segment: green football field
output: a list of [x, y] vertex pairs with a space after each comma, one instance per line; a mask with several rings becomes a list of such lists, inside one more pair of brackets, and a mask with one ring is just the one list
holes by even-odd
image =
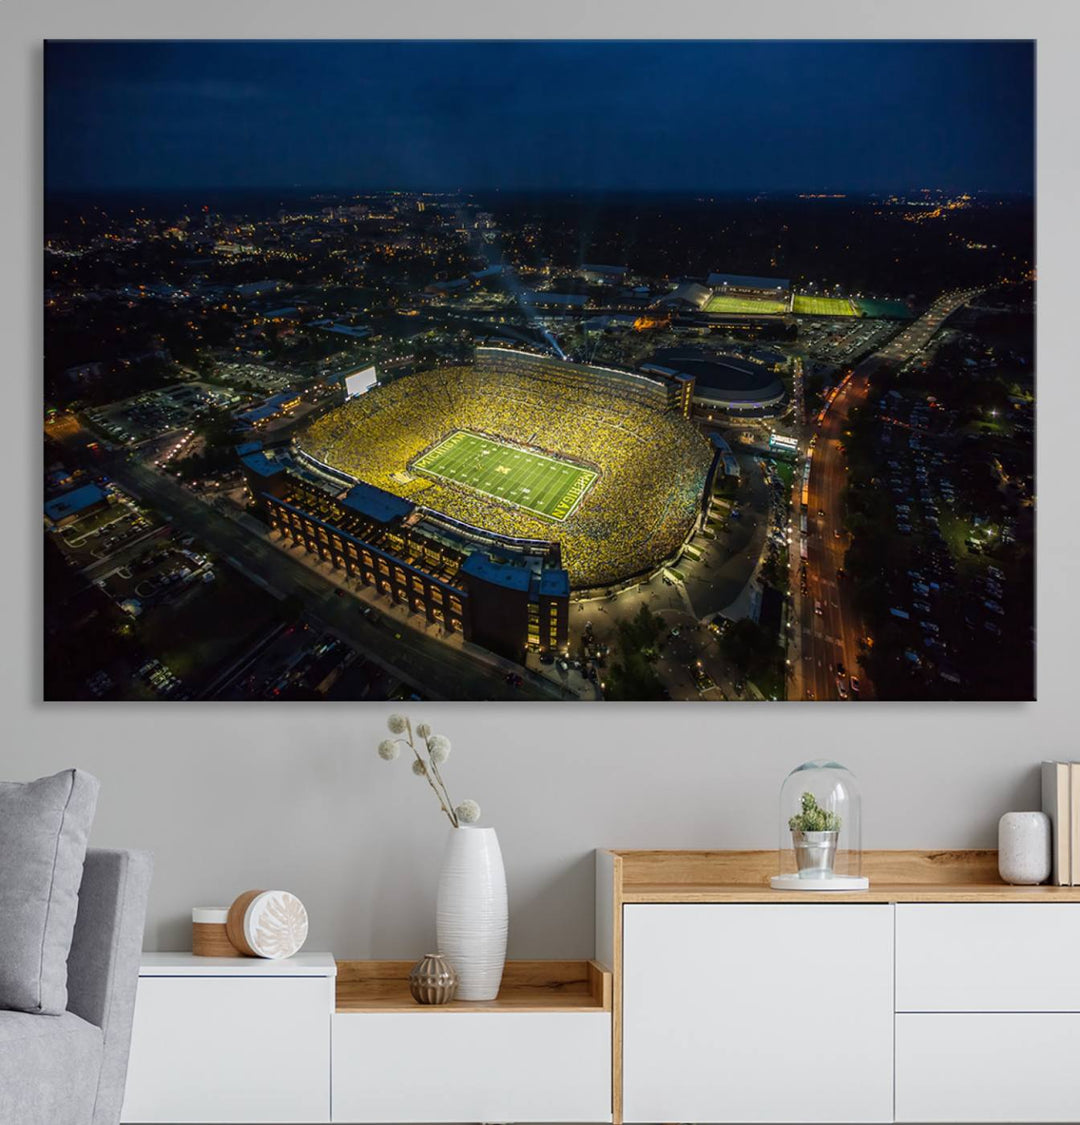
[[471, 432], [458, 430], [414, 461], [412, 471], [468, 487], [493, 498], [524, 509], [543, 518], [560, 521], [567, 518], [597, 478], [597, 473], [582, 466], [504, 444]]
[[777, 314], [787, 311], [787, 302], [783, 300], [763, 298], [758, 299], [724, 295], [712, 296], [707, 302], [704, 311], [710, 313], [761, 314]]
[[801, 295], [795, 295], [792, 311], [796, 314], [838, 317], [843, 316], [858, 316], [849, 299]]

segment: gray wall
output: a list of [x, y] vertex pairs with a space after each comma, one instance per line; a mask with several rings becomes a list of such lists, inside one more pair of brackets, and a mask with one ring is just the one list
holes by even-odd
[[[1036, 806], [1036, 763], [1046, 755], [1079, 756], [1075, 731], [1078, 530], [1074, 439], [1080, 395], [1070, 328], [1075, 323], [1077, 136], [1066, 115], [1076, 93], [1064, 5], [1045, 4], [1027, 15], [986, 0], [978, 5], [909, 3], [901, 11], [870, 5], [791, 6], [785, 35], [1040, 35], [1042, 130], [1040, 142], [1040, 671], [1038, 704], [959, 706], [789, 704], [768, 706], [430, 706], [421, 715], [456, 743], [447, 773], [454, 794], [476, 798], [501, 836], [510, 884], [513, 956], [582, 957], [592, 950], [592, 848], [599, 847], [773, 847], [777, 790], [788, 769], [806, 758], [825, 755], [845, 761], [861, 778], [865, 795], [864, 842], [869, 847], [965, 847], [994, 845], [996, 818], [1006, 809]], [[0, 103], [6, 116], [2, 219], [11, 236], [3, 242], [4, 402], [10, 423], [1, 446], [6, 489], [3, 551], [0, 777], [26, 779], [77, 763], [103, 780], [94, 843], [150, 847], [157, 856], [147, 947], [182, 948], [191, 905], [225, 903], [245, 888], [274, 885], [294, 890], [307, 902], [313, 922], [309, 947], [351, 956], [412, 957], [431, 945], [434, 883], [445, 830], [429, 793], [401, 761], [387, 766], [373, 755], [388, 709], [379, 706], [45, 705], [40, 704], [39, 311], [39, 41], [44, 36], [411, 35], [419, 29], [407, 10], [378, 20], [362, 5], [252, 3], [157, 5], [101, 0], [93, 4], [8, 0], [4, 7]], [[478, 4], [425, 17], [424, 35], [611, 35], [599, 8], [551, 1], [520, 14], [494, 6], [482, 23]], [[678, 28], [653, 4], [620, 8], [634, 35], [771, 35], [778, 27], [775, 4], [759, 15], [711, 3], [686, 9]]]

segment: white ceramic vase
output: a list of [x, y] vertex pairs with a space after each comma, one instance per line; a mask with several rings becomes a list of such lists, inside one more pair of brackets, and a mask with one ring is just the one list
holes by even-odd
[[1042, 811], [1019, 811], [1005, 813], [999, 820], [999, 838], [998, 853], [999, 873], [1004, 882], [1016, 885], [1038, 885], [1050, 877], [1052, 864], [1051, 856], [1052, 834], [1050, 818]]
[[436, 921], [438, 949], [456, 970], [459, 980], [456, 999], [466, 1001], [492, 1000], [498, 995], [505, 962], [508, 926], [507, 895], [504, 867], [495, 829], [462, 826], [449, 831], [438, 887]]

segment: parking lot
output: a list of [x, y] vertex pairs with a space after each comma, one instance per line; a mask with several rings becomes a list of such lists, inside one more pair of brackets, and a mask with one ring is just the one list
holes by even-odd
[[1009, 525], [996, 526], [964, 514], [958, 498], [960, 483], [954, 479], [955, 458], [949, 454], [949, 442], [954, 440], [955, 414], [934, 400], [892, 391], [876, 403], [891, 522], [900, 541], [886, 576], [889, 605], [889, 627], [902, 643], [903, 660], [912, 668], [957, 684], [962, 682], [965, 652], [993, 645], [1003, 634], [1002, 626], [1009, 609], [1009, 584], [1003, 569], [985, 556], [1012, 541]]
[[898, 331], [901, 326], [891, 321], [863, 319], [834, 319], [817, 318], [799, 320], [799, 343], [812, 357], [836, 364], [852, 362], [859, 357], [878, 348]]
[[240, 399], [236, 392], [204, 383], [181, 383], [147, 392], [88, 412], [87, 417], [100, 432], [113, 443], [124, 446], [135, 445], [184, 427], [200, 414], [210, 410], [228, 407]]
[[294, 384], [297, 378], [296, 373], [249, 361], [220, 360], [214, 364], [213, 376], [215, 380], [248, 388], [255, 387], [261, 392], [272, 393], [282, 391]]
[[113, 484], [107, 484], [106, 489], [109, 499], [108, 507], [90, 513], [81, 519], [54, 533], [64, 555], [73, 567], [80, 569], [95, 567], [151, 534], [161, 523], [153, 513], [140, 507], [130, 496]]

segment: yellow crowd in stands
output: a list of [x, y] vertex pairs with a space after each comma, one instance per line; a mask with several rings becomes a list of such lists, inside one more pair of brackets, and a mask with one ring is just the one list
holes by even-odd
[[[509, 537], [558, 540], [573, 588], [606, 585], [637, 573], [673, 554], [692, 528], [712, 454], [709, 444], [685, 418], [664, 408], [662, 394], [628, 388], [594, 374], [576, 372], [569, 365], [517, 363], [507, 357], [494, 370], [477, 367], [445, 368], [413, 374], [377, 387], [316, 420], [298, 440], [302, 448], [321, 461], [380, 488], [467, 523]], [[469, 430], [591, 465], [601, 475], [565, 522], [550, 521], [454, 484], [411, 475], [408, 468], [419, 456], [456, 429]]]

